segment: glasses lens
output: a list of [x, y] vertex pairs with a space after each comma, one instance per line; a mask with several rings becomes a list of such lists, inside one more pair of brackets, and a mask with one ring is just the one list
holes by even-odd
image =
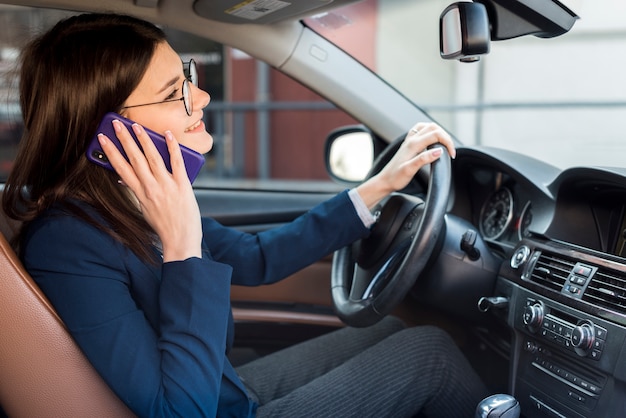
[[186, 63], [184, 63], [184, 71], [185, 75], [189, 81], [193, 84], [197, 86], [198, 84], [198, 76], [197, 67], [195, 61], [191, 58], [190, 61]]
[[189, 82], [186, 78], [183, 82], [182, 90], [183, 100], [184, 106], [188, 116], [191, 116], [193, 112], [193, 105], [192, 101], [191, 90], [189, 86]]

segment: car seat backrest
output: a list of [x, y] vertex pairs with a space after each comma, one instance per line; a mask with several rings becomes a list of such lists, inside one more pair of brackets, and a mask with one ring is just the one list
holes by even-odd
[[132, 416], [131, 412], [111, 390], [96, 372], [77, 346], [49, 302], [26, 271], [5, 236], [15, 233], [17, 225], [7, 220], [4, 214], [0, 211], [0, 327], [0, 405], [9, 417], [119, 417]]

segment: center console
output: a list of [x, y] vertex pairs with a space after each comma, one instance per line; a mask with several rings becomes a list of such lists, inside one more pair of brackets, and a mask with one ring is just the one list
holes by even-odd
[[509, 263], [501, 269], [495, 296], [507, 297], [511, 303], [503, 318], [513, 330], [513, 347], [511, 371], [513, 395], [519, 400], [524, 417], [626, 417], [626, 340], [626, 266], [615, 259], [561, 243], [526, 239], [521, 242]]

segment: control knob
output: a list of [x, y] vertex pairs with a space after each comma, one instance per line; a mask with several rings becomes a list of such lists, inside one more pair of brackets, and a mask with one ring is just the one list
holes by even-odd
[[583, 322], [576, 326], [573, 330], [571, 336], [571, 341], [577, 353], [582, 356], [586, 356], [588, 352], [592, 347], [594, 342], [595, 337], [595, 333], [593, 323], [587, 322]]
[[544, 310], [543, 305], [539, 302], [526, 306], [523, 313], [523, 322], [530, 331], [535, 332], [540, 328], [543, 322], [544, 314]]

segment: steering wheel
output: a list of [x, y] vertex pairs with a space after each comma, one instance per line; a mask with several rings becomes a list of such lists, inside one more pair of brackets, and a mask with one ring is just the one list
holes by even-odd
[[[431, 163], [426, 200], [407, 194], [395, 193], [382, 201], [378, 220], [368, 237], [336, 251], [333, 258], [331, 284], [332, 299], [336, 313], [341, 320], [348, 325], [356, 327], [364, 327], [372, 325], [379, 321], [392, 311], [404, 298], [426, 266], [442, 232], [451, 183], [451, 161], [445, 146], [436, 144], [428, 148], [440, 147], [443, 151], [439, 159]], [[375, 162], [367, 177], [368, 179], [380, 171], [396, 152], [402, 141], [398, 141], [386, 149]]]

